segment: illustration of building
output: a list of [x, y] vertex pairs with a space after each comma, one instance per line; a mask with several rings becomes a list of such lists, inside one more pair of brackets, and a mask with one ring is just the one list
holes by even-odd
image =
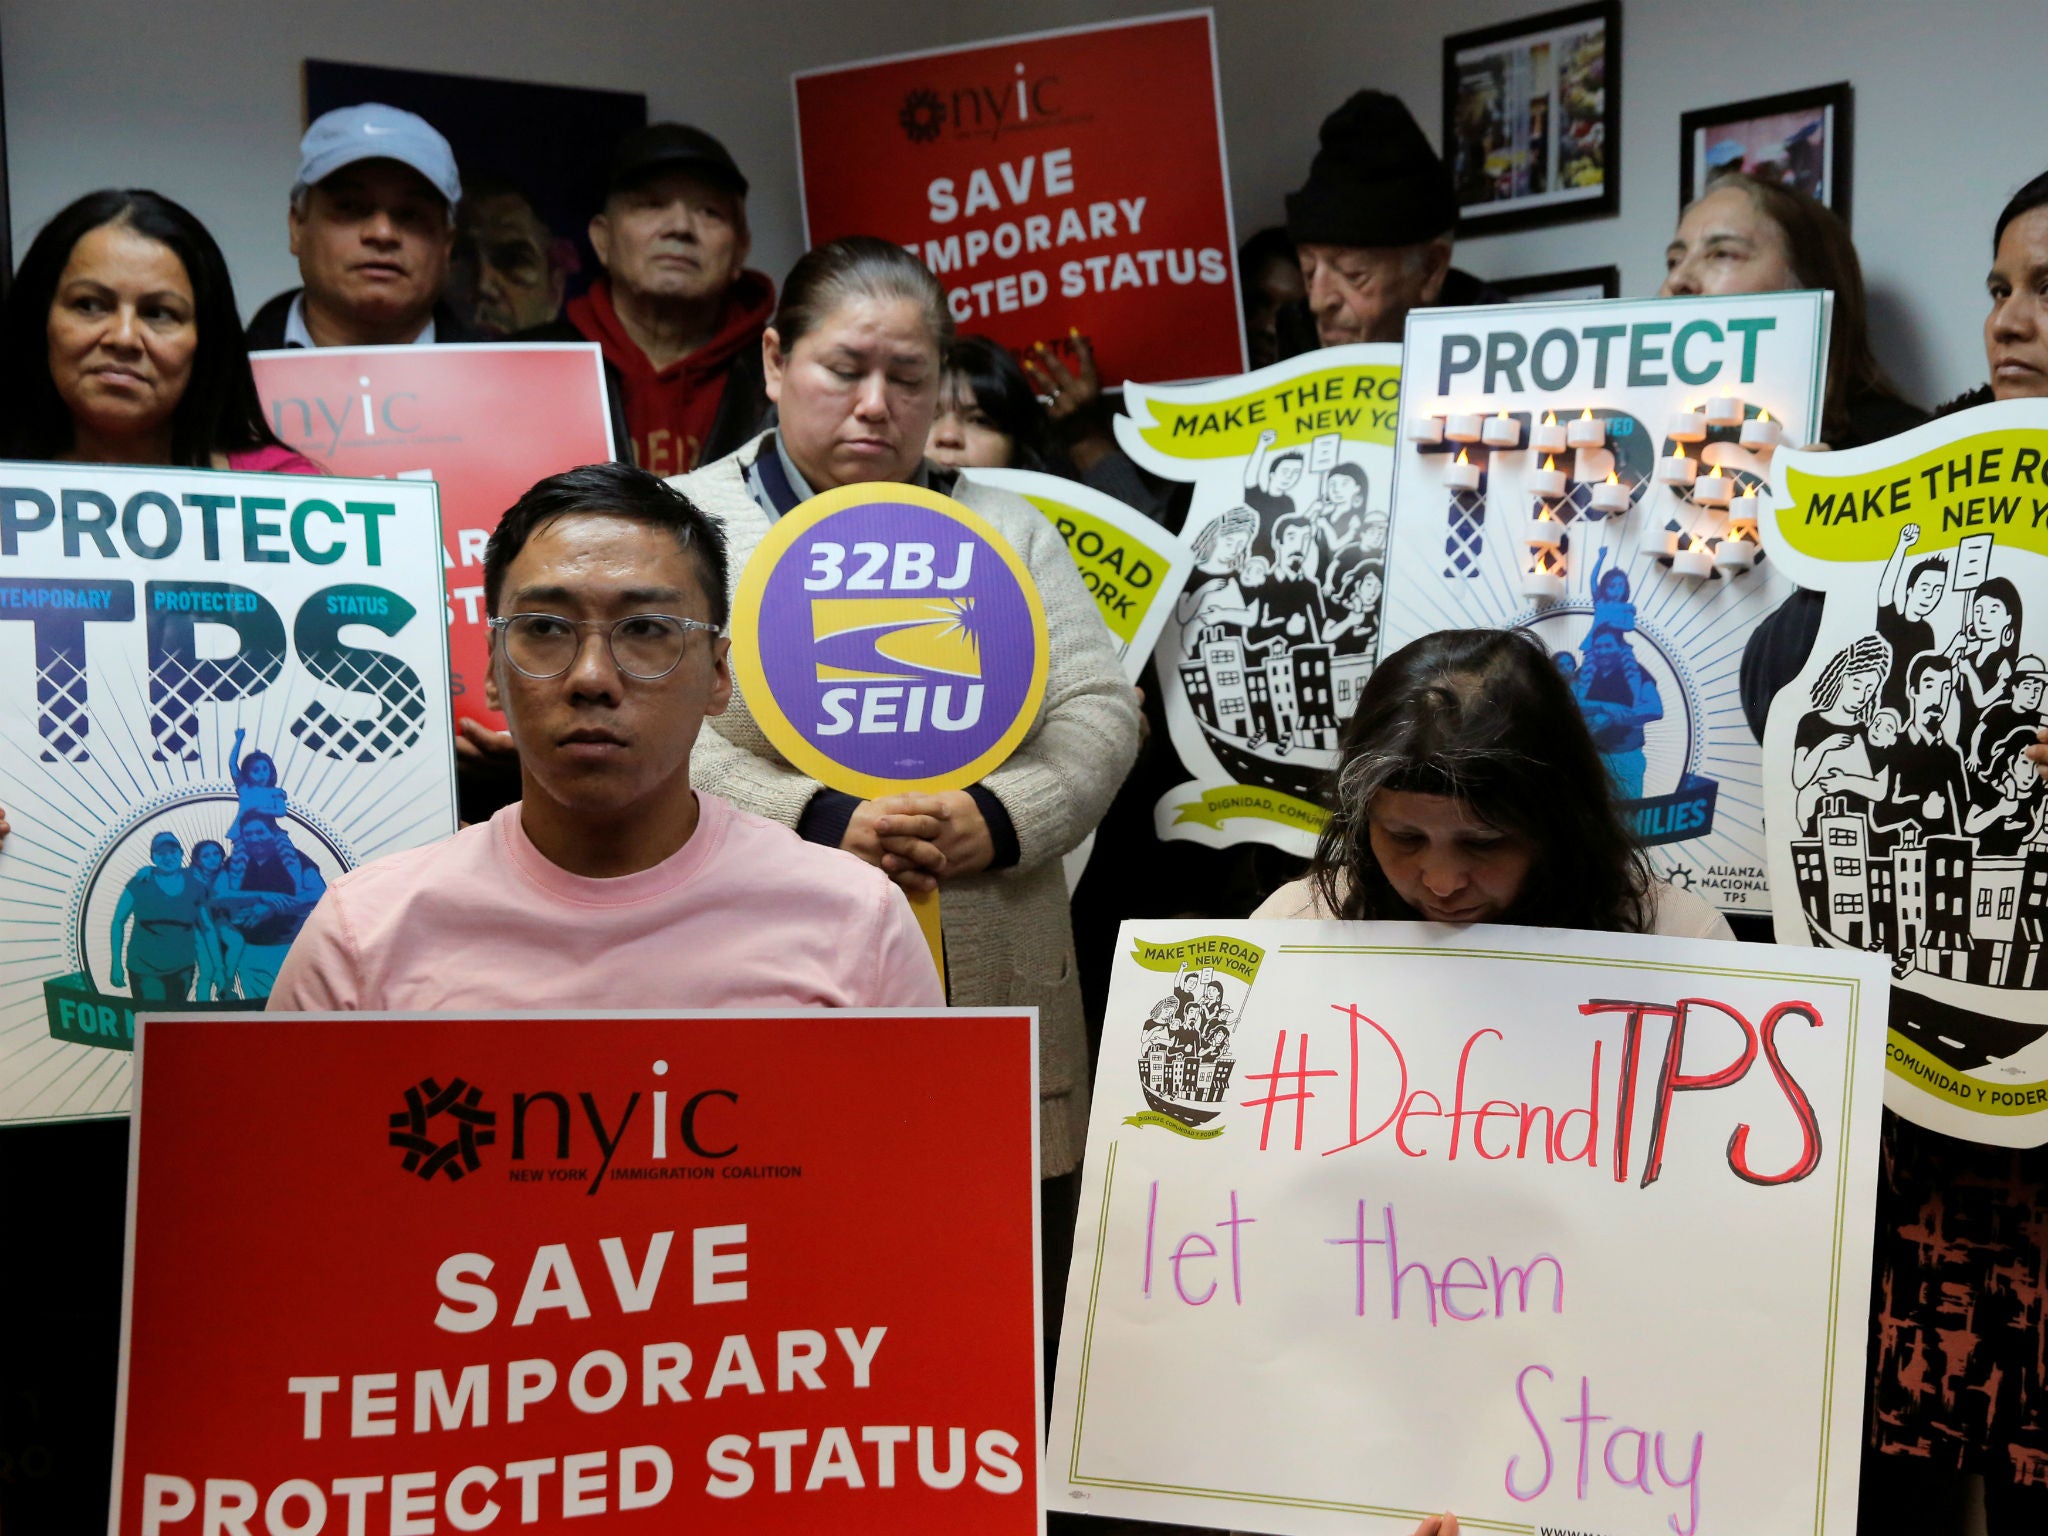
[[1333, 695], [1333, 712], [1340, 728], [1352, 716], [1360, 693], [1374, 668], [1370, 655], [1348, 655], [1334, 659], [1331, 668], [1331, 680]]
[[[1826, 895], [1824, 904], [1827, 927], [1854, 947], [1863, 949], [1870, 936], [1865, 868], [1868, 857], [1868, 826], [1863, 817], [1840, 812], [1820, 815], [1817, 825], [1825, 860]], [[1828, 804], [1840, 804], [1839, 797]]]
[[1976, 985], [2036, 988], [2048, 980], [2048, 840], [2031, 841], [2016, 855], [1978, 856], [1973, 839], [1946, 833], [1922, 839], [1918, 825], [1902, 826], [1887, 852], [1872, 852], [1886, 841], [1882, 833], [1875, 838], [1848, 796], [1831, 796], [1822, 802], [1814, 837], [1795, 841], [1792, 850], [1800, 907], [1812, 925], [1849, 947], [1882, 950], [1907, 959], [1919, 970]]
[[1242, 633], [1218, 624], [1200, 634], [1196, 657], [1180, 664], [1185, 697], [1204, 727], [1253, 742], [1272, 740], [1288, 747], [1334, 751], [1342, 722], [1347, 719], [1372, 665], [1368, 657], [1335, 658], [1331, 646], [1305, 645], [1248, 658]]
[[1181, 670], [1187, 697], [1205, 726], [1220, 733], [1244, 738], [1252, 734], [1250, 700], [1243, 635], [1220, 625], [1203, 630], [1198, 642], [1197, 659], [1182, 663]]
[[1273, 734], [1281, 742], [1291, 744], [1296, 740], [1296, 724], [1298, 716], [1296, 683], [1289, 653], [1282, 651], [1266, 656], [1262, 669], [1265, 676], [1266, 689], [1274, 726]]
[[1938, 835], [1927, 839], [1927, 927], [1919, 946], [1920, 968], [1958, 980], [1964, 979], [1971, 942], [1970, 926], [1971, 868], [1974, 844], [1971, 840], [1951, 835]]
[[1915, 952], [1927, 927], [1927, 904], [1926, 850], [1919, 842], [1919, 828], [1909, 824], [1894, 851], [1896, 932], [1900, 941], [1900, 952]]

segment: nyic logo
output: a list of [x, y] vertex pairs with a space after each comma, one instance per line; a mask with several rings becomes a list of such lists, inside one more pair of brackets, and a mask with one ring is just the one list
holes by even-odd
[[[388, 1143], [403, 1152], [402, 1169], [430, 1183], [438, 1174], [456, 1182], [481, 1169], [480, 1148], [497, 1145], [505, 1132], [506, 1179], [516, 1183], [580, 1186], [593, 1196], [610, 1179], [694, 1179], [714, 1177], [713, 1167], [734, 1157], [740, 1148], [736, 1127], [725, 1114], [740, 1103], [737, 1090], [715, 1086], [680, 1093], [681, 1109], [672, 1115], [668, 1088], [604, 1095], [588, 1090], [546, 1089], [511, 1092], [502, 1125], [497, 1111], [483, 1107], [483, 1090], [459, 1075], [445, 1085], [430, 1075], [404, 1091], [405, 1108], [388, 1116]], [[660, 1059], [651, 1064], [656, 1079], [668, 1076], [670, 1063]], [[681, 1147], [672, 1155], [671, 1134]]]
[[1077, 121], [1074, 115], [1061, 109], [1058, 74], [1031, 76], [1022, 62], [1014, 64], [1014, 78], [998, 82], [961, 84], [943, 92], [924, 85], [908, 90], [897, 113], [897, 122], [912, 143], [926, 144], [939, 139], [948, 122], [952, 125], [954, 138], [995, 138], [1030, 127]]
[[[442, 1173], [455, 1182], [480, 1168], [479, 1148], [495, 1143], [496, 1113], [481, 1108], [482, 1090], [457, 1076], [444, 1088], [432, 1076], [405, 1090], [406, 1109], [390, 1116], [389, 1144], [404, 1150], [403, 1168], [427, 1181]], [[436, 1139], [435, 1130], [447, 1136], [447, 1140]]]
[[947, 117], [945, 104], [936, 93], [927, 88], [916, 88], [907, 93], [898, 115], [899, 123], [908, 138], [915, 143], [928, 143], [939, 136]]

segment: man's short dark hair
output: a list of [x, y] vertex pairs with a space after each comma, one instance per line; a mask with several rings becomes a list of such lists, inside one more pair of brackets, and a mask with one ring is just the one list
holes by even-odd
[[1945, 578], [1948, 564], [1946, 555], [1936, 554], [1925, 558], [1913, 566], [1908, 577], [1907, 586], [1909, 590], [1918, 584], [1919, 580], [1931, 570]]
[[1270, 534], [1271, 542], [1276, 550], [1289, 535], [1299, 530], [1314, 530], [1314, 519], [1306, 512], [1297, 510], [1282, 515], [1274, 524]]
[[1927, 673], [1934, 670], [1949, 671], [1953, 669], [1953, 661], [1942, 652], [1922, 652], [1914, 658], [1908, 666], [1907, 685], [1909, 694], [1917, 692], [1919, 684]]
[[1279, 454], [1272, 459], [1268, 467], [1269, 473], [1276, 471], [1289, 462], [1304, 463], [1304, 457], [1299, 451], [1289, 450]]
[[652, 473], [630, 464], [607, 462], [578, 467], [538, 481], [504, 514], [485, 548], [484, 573], [487, 612], [496, 617], [506, 572], [536, 530], [556, 518], [586, 513], [616, 516], [667, 530], [694, 562], [715, 622], [723, 629], [729, 617], [726, 546], [722, 533], [693, 502]]

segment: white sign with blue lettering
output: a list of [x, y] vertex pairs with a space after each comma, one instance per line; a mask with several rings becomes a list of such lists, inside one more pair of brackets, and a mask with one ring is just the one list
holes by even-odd
[[1413, 311], [1406, 328], [1401, 436], [1397, 451], [1380, 658], [1424, 634], [1455, 627], [1523, 627], [1541, 639], [1571, 683], [1622, 808], [1649, 849], [1657, 874], [1735, 913], [1769, 911], [1761, 788], [1761, 719], [1746, 719], [1739, 679], [1752, 634], [1794, 591], [1759, 532], [1776, 450], [1820, 440], [1832, 296], [1792, 292], [1723, 298], [1540, 304]]
[[455, 818], [445, 603], [436, 490], [431, 483], [88, 465], [0, 464], [0, 796], [13, 828], [0, 850], [0, 1122], [82, 1118], [127, 1112], [134, 1013], [261, 1006], [295, 936], [329, 882], [365, 860], [451, 834]]

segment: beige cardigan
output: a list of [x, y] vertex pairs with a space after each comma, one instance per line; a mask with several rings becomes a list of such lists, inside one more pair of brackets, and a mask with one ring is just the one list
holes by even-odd
[[[964, 1007], [1037, 1006], [1040, 1022], [1041, 1177], [1052, 1177], [1077, 1167], [1084, 1151], [1089, 1092], [1083, 1011], [1061, 858], [1097, 827], [1136, 756], [1140, 713], [1099, 613], [1054, 525], [1021, 497], [962, 478], [953, 495], [989, 521], [1017, 550], [1038, 586], [1046, 615], [1050, 652], [1049, 679], [1039, 714], [1017, 752], [983, 781], [1012, 819], [1021, 852], [1017, 866], [941, 882], [941, 908], [951, 1004]], [[748, 810], [794, 827], [820, 785], [789, 764], [763, 734], [736, 687], [730, 708], [701, 731], [690, 762], [693, 783]], [[731, 586], [771, 524], [745, 488], [745, 471], [766, 443], [765, 434], [725, 458], [669, 482], [718, 522], [726, 535]]]

